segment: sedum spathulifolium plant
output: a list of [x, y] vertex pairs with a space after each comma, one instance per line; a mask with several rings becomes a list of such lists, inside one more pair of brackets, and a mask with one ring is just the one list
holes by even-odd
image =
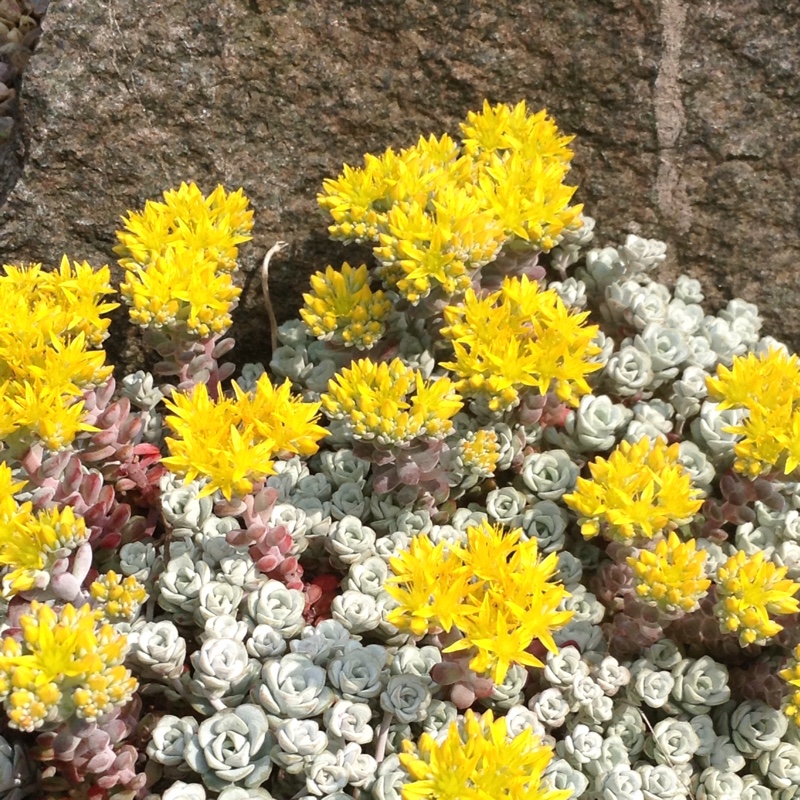
[[63, 260], [55, 271], [31, 264], [6, 265], [0, 278], [0, 704], [0, 798], [156, 800], [568, 800], [793, 800], [800, 792], [800, 364], [783, 344], [762, 334], [757, 308], [738, 298], [714, 315], [705, 311], [700, 283], [684, 275], [670, 288], [657, 279], [666, 246], [631, 234], [622, 244], [600, 246], [568, 180], [572, 141], [544, 111], [487, 103], [463, 122], [457, 135], [428, 136], [400, 151], [388, 150], [325, 181], [318, 197], [334, 240], [371, 246], [371, 263], [325, 267], [313, 276], [297, 319], [280, 325], [269, 364], [229, 365], [239, 246], [249, 241], [253, 215], [243, 193], [184, 184], [123, 217], [116, 250], [126, 276], [118, 291], [158, 364], [114, 382], [102, 348], [114, 302], [109, 270]]

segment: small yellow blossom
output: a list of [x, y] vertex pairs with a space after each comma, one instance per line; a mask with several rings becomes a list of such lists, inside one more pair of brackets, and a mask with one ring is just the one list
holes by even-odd
[[528, 651], [534, 641], [540, 641], [550, 652], [558, 651], [552, 633], [568, 622], [573, 612], [557, 610], [569, 593], [553, 579], [557, 568], [557, 556], [552, 554], [541, 561], [535, 540], [521, 542], [521, 529], [508, 532], [501, 527], [484, 524], [467, 528], [467, 546], [445, 549], [444, 542], [434, 547], [426, 535], [414, 536], [408, 551], [389, 561], [395, 576], [389, 579], [387, 591], [400, 604], [390, 613], [389, 622], [420, 637], [432, 629], [458, 629], [462, 636], [444, 652], [470, 651], [470, 667], [477, 672], [491, 675], [496, 684], [502, 682], [512, 664], [541, 667], [543, 663]]
[[779, 672], [779, 676], [792, 687], [788, 696], [784, 701], [783, 710], [790, 719], [800, 728], [800, 644], [794, 650], [793, 658], [789, 662], [786, 668]]
[[717, 571], [716, 580], [718, 601], [714, 609], [723, 632], [738, 633], [740, 644], [744, 647], [750, 644], [764, 644], [782, 630], [782, 626], [770, 618], [769, 614], [780, 615], [796, 614], [800, 609], [800, 603], [795, 596], [800, 590], [800, 584], [786, 578], [787, 567], [778, 567], [765, 559], [763, 551], [759, 551], [749, 557], [741, 550], [726, 561]]
[[777, 468], [788, 475], [800, 465], [800, 362], [797, 355], [790, 355], [779, 349], [771, 349], [758, 356], [752, 353], [734, 358], [731, 368], [719, 364], [716, 376], [707, 378], [710, 399], [719, 401], [721, 409], [735, 408], [745, 410], [746, 414], [740, 423], [725, 430], [743, 437], [735, 444], [735, 469], [751, 477], [756, 477]]
[[251, 493], [254, 483], [274, 473], [273, 459], [298, 454], [305, 456], [313, 455], [318, 450], [318, 441], [326, 435], [326, 430], [317, 424], [319, 403], [306, 403], [290, 394], [291, 384], [287, 381], [276, 390], [265, 373], [259, 378], [252, 398], [234, 384], [235, 398], [211, 399], [205, 384], [198, 384], [190, 395], [177, 392], [165, 404], [172, 413], [165, 420], [166, 425], [176, 435], [165, 439], [171, 455], [161, 460], [168, 469], [184, 477], [187, 482], [199, 477], [208, 480], [200, 496], [210, 495], [219, 489], [227, 499]]
[[564, 495], [564, 500], [579, 516], [582, 534], [589, 539], [602, 531], [607, 538], [628, 544], [637, 538], [653, 539], [659, 534], [688, 523], [701, 507], [700, 491], [692, 486], [691, 478], [680, 462], [678, 444], [668, 445], [660, 438], [651, 443], [647, 436], [635, 444], [623, 441], [607, 460], [599, 457], [589, 465], [592, 479], [578, 478], [575, 492]]
[[9, 636], [2, 639], [0, 659], [0, 698], [4, 701], [9, 723], [13, 727], [26, 732], [61, 724], [74, 713], [86, 721], [95, 721], [115, 708], [129, 701], [137, 687], [137, 682], [123, 665], [127, 649], [127, 637], [117, 634], [109, 624], [99, 625], [89, 604], [77, 609], [69, 604], [58, 612], [46, 605], [34, 601], [31, 605], [31, 613], [20, 618], [21, 642]]
[[532, 114], [528, 110], [524, 100], [515, 106], [500, 104], [493, 106], [486, 99], [480, 112], [469, 112], [465, 122], [460, 124], [465, 152], [482, 162], [491, 162], [494, 156], [518, 153], [527, 160], [539, 160], [546, 164], [568, 164], [575, 155], [569, 145], [575, 137], [562, 135], [545, 110]]
[[553, 290], [541, 291], [537, 283], [524, 278], [507, 278], [499, 291], [481, 298], [470, 288], [462, 304], [447, 306], [444, 311], [445, 326], [440, 333], [453, 342], [455, 360], [441, 364], [459, 377], [456, 387], [464, 396], [483, 398], [491, 411], [501, 412], [518, 405], [521, 392], [534, 387], [541, 396], [551, 391], [562, 401], [577, 407], [581, 396], [590, 392], [586, 377], [603, 366], [591, 360], [600, 350], [592, 341], [599, 328], [585, 324], [588, 314], [571, 312]]
[[507, 798], [518, 800], [568, 800], [572, 791], [552, 789], [542, 776], [552, 757], [552, 750], [542, 744], [528, 727], [513, 737], [508, 732], [505, 716], [495, 720], [491, 710], [480, 716], [469, 709], [465, 715], [462, 732], [456, 722], [451, 723], [445, 737], [440, 741], [425, 732], [416, 745], [404, 740], [400, 763], [413, 780], [402, 787], [403, 800], [481, 800]]
[[463, 467], [469, 473], [478, 477], [487, 478], [493, 475], [500, 457], [500, 447], [496, 431], [489, 429], [481, 429], [475, 432], [468, 433], [462, 441], [459, 446]]
[[36, 588], [46, 588], [50, 579], [50, 571], [58, 559], [68, 554], [88, 540], [90, 532], [86, 529], [84, 518], [76, 516], [71, 506], [41, 510], [34, 515], [30, 501], [16, 506], [14, 513], [0, 517], [0, 567], [2, 571], [2, 584], [3, 596], [8, 597]]
[[469, 574], [461, 560], [451, 552], [445, 549], [445, 542], [434, 546], [427, 536], [421, 535], [411, 539], [409, 549], [390, 559], [390, 566], [395, 575], [387, 580], [386, 591], [400, 604], [388, 614], [387, 622], [421, 637], [431, 629], [451, 630], [464, 615], [474, 612], [464, 604], [464, 600], [472, 591]]
[[382, 290], [372, 291], [369, 285], [368, 271], [365, 264], [354, 270], [348, 263], [344, 263], [340, 272], [329, 266], [324, 273], [318, 272], [311, 279], [312, 292], [303, 295], [305, 306], [300, 311], [301, 317], [316, 338], [348, 346], [355, 346], [358, 350], [370, 349], [383, 335], [386, 328], [386, 320], [393, 306]]
[[462, 408], [461, 399], [450, 380], [443, 377], [426, 381], [419, 370], [406, 366], [398, 357], [389, 363], [361, 359], [344, 368], [329, 381], [327, 393], [321, 396], [322, 409], [332, 418], [345, 420], [355, 438], [376, 441], [382, 444], [403, 444], [422, 437], [438, 438], [449, 434], [452, 430], [451, 418]]
[[646, 603], [656, 606], [667, 613], [688, 612], [696, 609], [699, 601], [706, 593], [711, 583], [705, 576], [704, 567], [706, 556], [705, 551], [697, 551], [695, 539], [683, 543], [672, 530], [666, 539], [659, 539], [654, 551], [643, 550], [627, 559], [627, 564], [633, 569], [636, 593]]
[[144, 586], [134, 576], [122, 577], [112, 570], [103, 575], [99, 576], [89, 587], [90, 594], [97, 604], [95, 610], [95, 616], [98, 621], [105, 621], [113, 623], [134, 621], [142, 605], [147, 599], [148, 595]]

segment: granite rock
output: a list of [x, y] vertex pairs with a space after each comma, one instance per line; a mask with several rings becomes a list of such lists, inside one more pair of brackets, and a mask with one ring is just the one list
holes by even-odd
[[[16, 149], [21, 176], [0, 209], [0, 253], [5, 261], [57, 263], [63, 253], [94, 264], [113, 263], [114, 232], [121, 214], [184, 180], [194, 180], [207, 191], [220, 182], [231, 188], [243, 186], [256, 211], [254, 241], [242, 249], [243, 298], [235, 319], [239, 362], [268, 359], [268, 345], [257, 271], [263, 253], [279, 238], [292, 244], [273, 261], [272, 290], [280, 320], [295, 316], [309, 273], [346, 259], [360, 263], [369, 253], [327, 240], [326, 219], [314, 200], [322, 181], [369, 152], [408, 145], [421, 134], [458, 131], [458, 122], [485, 99], [547, 107], [564, 131], [577, 134], [573, 175], [588, 213], [597, 218], [600, 243], [618, 242], [628, 232], [665, 239], [671, 247], [665, 277], [684, 272], [702, 280], [712, 309], [736, 295], [760, 303], [767, 331], [800, 348], [796, 263], [800, 260], [800, 82], [800, 2], [793, 0], [595, 0], [455, 0], [384, 3], [349, 0], [139, 0], [54, 0], [44, 20], [44, 34], [21, 82], [21, 146]], [[120, 311], [112, 328], [111, 358], [131, 368], [143, 364], [138, 342]]]

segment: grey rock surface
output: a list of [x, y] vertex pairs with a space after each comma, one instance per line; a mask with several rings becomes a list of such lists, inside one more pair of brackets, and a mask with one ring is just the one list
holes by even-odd
[[[458, 132], [458, 122], [486, 98], [495, 103], [526, 99], [532, 109], [546, 107], [564, 131], [577, 134], [573, 175], [587, 212], [597, 218], [600, 244], [620, 241], [628, 231], [665, 239], [671, 247], [664, 278], [684, 272], [702, 280], [712, 309], [739, 295], [760, 304], [768, 332], [800, 348], [799, 286], [795, 266], [800, 260], [800, 82], [800, 3], [796, 0], [490, 0], [405, 1], [289, 0], [53, 0], [44, 22], [44, 34], [23, 78], [21, 96], [22, 175], [0, 209], [0, 255], [4, 261], [58, 262], [63, 253], [99, 265], [113, 262], [114, 231], [122, 214], [183, 180], [196, 180], [206, 192], [220, 182], [232, 189], [242, 185], [256, 209], [254, 241], [242, 249], [244, 294], [235, 319], [238, 362], [268, 359], [268, 345], [258, 277], [260, 258], [278, 238], [293, 245], [273, 260], [272, 283], [279, 319], [295, 316], [309, 273], [346, 259], [359, 264], [369, 253], [327, 240], [326, 219], [314, 200], [323, 179], [372, 151], [409, 145], [424, 133]], [[118, 311], [110, 349], [112, 358], [133, 368], [142, 364], [137, 338]]]

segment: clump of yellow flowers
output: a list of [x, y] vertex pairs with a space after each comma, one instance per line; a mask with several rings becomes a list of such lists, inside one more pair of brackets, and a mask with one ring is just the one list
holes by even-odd
[[287, 380], [276, 388], [265, 373], [258, 380], [252, 393], [244, 392], [237, 383], [233, 382], [234, 396], [212, 399], [205, 384], [198, 384], [191, 393], [176, 392], [164, 403], [171, 412], [164, 422], [174, 435], [165, 439], [171, 455], [161, 460], [163, 464], [189, 481], [200, 478], [206, 481], [200, 496], [206, 496], [220, 490], [227, 499], [248, 494], [253, 490], [253, 484], [274, 473], [273, 461], [277, 458], [289, 458], [295, 455], [310, 456], [317, 452], [319, 440], [328, 432], [318, 424], [320, 403], [305, 402], [291, 393], [291, 382]]
[[783, 709], [787, 716], [800, 728], [800, 644], [794, 650], [793, 657], [779, 675], [784, 680], [792, 687], [789, 694], [784, 703]]
[[0, 464], [0, 568], [2, 576], [2, 595], [7, 598], [32, 589], [45, 589], [51, 581], [51, 570], [57, 561], [67, 556], [88, 540], [89, 532], [82, 517], [76, 516], [71, 506], [34, 511], [30, 501], [18, 504], [13, 496], [25, 486], [25, 481], [14, 481], [11, 470], [7, 464]]
[[552, 789], [541, 778], [552, 757], [552, 750], [540, 742], [529, 728], [513, 736], [508, 732], [505, 717], [495, 718], [490, 710], [480, 716], [469, 709], [464, 716], [463, 729], [455, 722], [451, 723], [444, 737], [438, 740], [428, 733], [422, 735], [417, 745], [404, 741], [400, 761], [413, 780], [402, 788], [403, 800], [465, 800], [473, 798], [514, 798], [520, 800], [565, 800], [572, 795], [571, 790]]
[[788, 570], [786, 566], [779, 567], [765, 559], [762, 550], [749, 557], [740, 549], [718, 569], [716, 580], [718, 602], [714, 609], [723, 630], [737, 634], [741, 645], [764, 644], [783, 629], [781, 625], [769, 618], [769, 614], [780, 615], [797, 614], [800, 610], [800, 602], [795, 596], [800, 590], [799, 584], [785, 577]]
[[322, 407], [330, 417], [344, 421], [355, 438], [379, 443], [383, 445], [406, 444], [417, 438], [439, 438], [452, 432], [451, 418], [462, 408], [461, 399], [449, 378], [443, 377], [425, 381], [420, 370], [405, 365], [401, 359], [396, 358], [389, 362], [376, 363], [370, 359], [361, 359], [344, 368], [330, 380], [327, 393], [321, 396]]
[[386, 328], [385, 321], [392, 309], [392, 304], [383, 291], [370, 289], [367, 266], [363, 264], [354, 270], [346, 261], [339, 272], [329, 266], [324, 273], [318, 272], [310, 278], [312, 291], [303, 295], [305, 305], [300, 311], [301, 317], [316, 338], [349, 347], [354, 346], [360, 350], [369, 349], [381, 338]]
[[588, 539], [601, 533], [608, 538], [628, 545], [638, 538], [650, 539], [688, 523], [701, 507], [700, 491], [692, 486], [691, 477], [679, 460], [679, 447], [677, 443], [670, 445], [659, 438], [652, 442], [645, 436], [634, 444], [623, 440], [607, 459], [599, 457], [589, 464], [592, 479], [578, 478], [575, 492], [563, 496], [567, 505], [578, 513], [582, 535]]
[[558, 652], [552, 633], [571, 620], [573, 612], [558, 610], [562, 600], [569, 596], [565, 588], [553, 578], [557, 569], [557, 554], [551, 554], [541, 560], [536, 539], [521, 541], [522, 529], [506, 531], [501, 527], [484, 524], [467, 528], [465, 546], [434, 545], [426, 535], [414, 536], [408, 550], [389, 560], [394, 576], [390, 578], [386, 589], [399, 605], [386, 617], [391, 624], [420, 636], [434, 630], [449, 632], [455, 627], [462, 637], [445, 649], [444, 653], [464, 651], [474, 653], [469, 665], [476, 673], [488, 673], [496, 683], [502, 683], [511, 664], [541, 667], [543, 663], [529, 651], [533, 642], [540, 642], [550, 652]]
[[453, 344], [454, 359], [441, 365], [458, 374], [457, 389], [466, 397], [482, 397], [491, 412], [502, 412], [518, 405], [521, 391], [534, 387], [542, 396], [552, 391], [561, 401], [577, 407], [581, 396], [591, 391], [585, 377], [603, 366], [590, 360], [600, 352], [593, 342], [599, 327], [585, 324], [589, 313], [575, 313], [569, 310], [554, 290], [541, 291], [536, 282], [523, 278], [505, 278], [500, 291], [481, 296], [471, 289], [467, 291], [462, 303], [444, 308], [445, 326], [440, 333]]
[[711, 582], [705, 575], [706, 552], [696, 550], [695, 539], [683, 542], [673, 530], [668, 536], [657, 541], [654, 550], [642, 550], [635, 556], [627, 557], [627, 563], [633, 570], [636, 594], [642, 600], [657, 607], [666, 613], [686, 613], [698, 608], [698, 601], [706, 594]]
[[30, 732], [61, 722], [73, 716], [92, 722], [129, 701], [138, 685], [123, 663], [127, 650], [127, 637], [115, 632], [111, 625], [97, 623], [94, 612], [88, 604], [78, 609], [68, 604], [58, 611], [45, 604], [33, 601], [30, 614], [21, 616], [22, 641], [10, 636], [4, 637], [0, 646], [0, 693], [11, 727]]
[[413, 305], [433, 293], [444, 298], [467, 291], [477, 271], [498, 257], [503, 248], [550, 251], [565, 228], [575, 223], [582, 206], [569, 206], [575, 188], [564, 183], [573, 154], [569, 146], [572, 137], [562, 135], [544, 110], [531, 115], [524, 102], [513, 106], [485, 102], [482, 111], [470, 113], [461, 126], [461, 147], [448, 136], [421, 138], [416, 145], [396, 152], [389, 148], [382, 156], [365, 155], [363, 168], [345, 167], [339, 178], [326, 180], [318, 201], [332, 216], [331, 237], [345, 241], [374, 241], [380, 279]]
[[37, 441], [52, 451], [68, 447], [80, 432], [92, 429], [84, 421], [83, 391], [106, 382], [113, 368], [105, 365], [105, 352], [99, 348], [105, 339], [110, 321], [103, 316], [119, 304], [104, 302], [104, 296], [112, 291], [108, 266], [95, 271], [86, 263], [71, 263], [65, 256], [58, 269], [48, 272], [39, 264], [24, 266], [5, 265], [0, 280], [0, 441], [20, 452]]
[[231, 312], [242, 291], [232, 283], [239, 245], [249, 240], [253, 214], [242, 190], [228, 194], [220, 185], [206, 198], [196, 185], [183, 183], [177, 190], [166, 191], [162, 202], [147, 201], [143, 212], [131, 212], [123, 219], [124, 229], [116, 233], [120, 243], [115, 249], [126, 272], [126, 279], [120, 287], [121, 294], [129, 306], [131, 320], [139, 326], [159, 329], [180, 338], [201, 339], [225, 332], [231, 325]]
[[716, 377], [707, 378], [710, 399], [719, 401], [721, 410], [733, 408], [746, 410], [746, 415], [738, 425], [730, 427], [727, 431], [743, 437], [735, 444], [735, 469], [753, 478], [778, 468], [787, 476], [800, 465], [800, 363], [796, 354], [790, 355], [781, 349], [770, 349], [761, 355], [750, 354], [734, 358], [732, 367], [718, 366]]

